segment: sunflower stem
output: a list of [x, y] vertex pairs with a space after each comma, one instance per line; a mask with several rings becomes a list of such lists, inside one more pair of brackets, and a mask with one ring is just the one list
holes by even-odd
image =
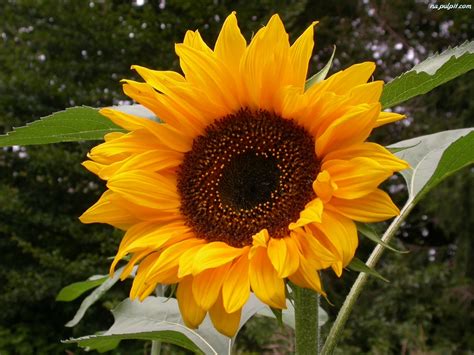
[[155, 340], [152, 341], [151, 351], [150, 355], [160, 355], [161, 351], [161, 341]]
[[[369, 276], [367, 273], [360, 273], [353, 285], [342, 306], [334, 323], [331, 328], [328, 336], [321, 351], [321, 355], [328, 355], [333, 353], [342, 332], [353, 307], [366, 283]], [[408, 201], [401, 211], [399, 216], [395, 219], [393, 221], [385, 232], [381, 239], [387, 243], [391, 240], [417, 202], [414, 201]], [[374, 267], [380, 258], [385, 249], [382, 245], [378, 244], [374, 249], [367, 260], [366, 265], [370, 267]]]
[[[151, 347], [151, 351], [150, 355], [160, 355], [161, 351], [161, 341], [159, 340], [152, 340]], [[157, 284], [155, 291], [156, 296], [161, 297], [163, 297], [165, 293], [165, 286], [161, 284]]]
[[319, 300], [320, 296], [312, 290], [293, 286], [295, 309], [295, 324], [296, 346], [296, 354], [301, 355], [312, 354], [319, 355], [319, 339], [320, 335], [319, 322], [319, 317], [318, 313], [319, 309]]

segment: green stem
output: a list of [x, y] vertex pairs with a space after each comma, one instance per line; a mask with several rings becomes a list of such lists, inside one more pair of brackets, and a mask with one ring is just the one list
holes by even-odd
[[319, 320], [318, 316], [319, 304], [319, 300], [320, 296], [312, 290], [293, 286], [295, 309], [295, 324], [296, 346], [296, 354], [300, 355], [304, 355], [308, 354], [315, 355], [319, 354]]
[[[152, 340], [151, 352], [150, 355], [160, 355], [161, 351], [161, 341], [159, 340]], [[161, 284], [157, 284], [155, 291], [156, 296], [160, 297], [164, 296], [165, 290], [165, 286]]]
[[161, 351], [161, 341], [157, 340], [153, 340], [152, 342], [151, 353], [150, 355], [160, 355]]
[[[342, 306], [334, 323], [331, 328], [320, 355], [325, 355], [332, 354], [335, 348], [354, 305], [367, 281], [368, 274], [364, 273], [360, 273], [357, 278], [352, 287]], [[394, 220], [383, 235], [382, 240], [387, 243], [391, 240], [416, 203], [413, 201], [408, 201], [401, 211], [399, 216]], [[373, 250], [366, 263], [370, 267], [374, 267], [380, 258], [385, 249], [382, 245], [378, 244]]]

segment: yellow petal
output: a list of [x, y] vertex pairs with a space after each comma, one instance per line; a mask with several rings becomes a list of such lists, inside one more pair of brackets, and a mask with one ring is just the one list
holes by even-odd
[[183, 134], [172, 127], [166, 124], [161, 124], [158, 129], [156, 129], [157, 133], [159, 136], [158, 138], [160, 142], [168, 147], [177, 151], [178, 152], [187, 152], [191, 150], [193, 139]]
[[316, 152], [318, 157], [322, 157], [329, 152], [338, 149], [352, 145], [352, 144], [361, 143], [367, 139], [374, 126], [377, 117], [380, 111], [380, 103], [376, 103], [374, 104], [357, 106], [345, 115], [337, 119], [325, 130], [320, 135], [316, 140]]
[[366, 83], [374, 71], [376, 66], [374, 62], [366, 62], [362, 63], [356, 64], [344, 70], [334, 74], [322, 83], [327, 91], [331, 91], [337, 94], [342, 95], [346, 94], [348, 90], [359, 85]]
[[116, 124], [125, 129], [129, 131], [133, 131], [141, 129], [146, 129], [153, 133], [155, 128], [160, 124], [149, 119], [129, 114], [110, 108], [101, 108], [99, 113], [107, 117]]
[[251, 237], [253, 238], [253, 244], [250, 250], [249, 254], [249, 258], [252, 258], [255, 252], [261, 247], [266, 248], [267, 246], [268, 241], [270, 237], [267, 229], [263, 229]]
[[405, 118], [406, 118], [406, 116], [401, 114], [390, 112], [381, 112], [378, 117], [377, 119], [374, 127], [378, 127], [383, 125], [401, 120]]
[[207, 269], [194, 277], [192, 288], [193, 295], [197, 304], [205, 310], [209, 310], [216, 301], [221, 291], [222, 286], [230, 267], [230, 263], [229, 263], [213, 269]]
[[[146, 249], [134, 254], [133, 255], [128, 262], [123, 270], [121, 275], [120, 276], [120, 280], [124, 281], [125, 279], [129, 277], [132, 272], [134, 267], [138, 263], [145, 257], [150, 254], [154, 252], [152, 249]], [[111, 276], [112, 276], [114, 272], [113, 268], [111, 266], [110, 275]]]
[[209, 311], [210, 318], [215, 328], [221, 333], [229, 337], [234, 337], [237, 332], [240, 323], [241, 311], [240, 309], [232, 313], [227, 313], [223, 305], [222, 295], [220, 295], [218, 299], [213, 306]]
[[323, 291], [321, 281], [318, 272], [306, 261], [303, 256], [300, 260], [300, 265], [296, 272], [289, 276], [290, 281], [300, 287], [304, 288], [308, 288], [313, 290], [325, 296], [325, 292]]
[[195, 301], [192, 292], [192, 286], [193, 280], [192, 276], [187, 276], [179, 282], [178, 287], [176, 292], [176, 296], [181, 314], [183, 319], [186, 326], [193, 329], [197, 328], [201, 323], [206, 315], [206, 311], [199, 307]]
[[330, 174], [327, 170], [323, 170], [318, 174], [317, 178], [313, 183], [313, 189], [317, 196], [325, 203], [326, 203], [332, 198], [333, 194], [337, 189], [337, 185], [331, 178]]
[[222, 288], [223, 305], [226, 312], [229, 313], [233, 313], [240, 310], [247, 301], [249, 297], [250, 293], [249, 268], [249, 261], [247, 256], [244, 255], [234, 261], [231, 267], [227, 277], [224, 281]]
[[187, 275], [192, 274], [192, 270], [194, 262], [194, 257], [199, 250], [205, 245], [206, 241], [202, 239], [203, 243], [187, 250], [181, 255], [179, 262], [179, 266], [178, 277], [183, 277]]
[[154, 265], [160, 254], [155, 252], [148, 255], [141, 261], [138, 267], [136, 275], [133, 281], [132, 286], [130, 292], [130, 298], [133, 300], [137, 298], [137, 297], [141, 299], [151, 287], [157, 285], [152, 285], [147, 277], [147, 273], [149, 268]]
[[333, 196], [345, 199], [352, 199], [359, 198], [368, 194], [375, 190], [380, 183], [392, 175], [391, 171], [386, 169], [381, 165], [372, 159], [360, 157], [349, 160], [351, 161], [339, 160], [333, 160], [323, 163], [322, 169], [328, 171], [332, 179], [338, 188], [333, 192]]
[[[129, 244], [139, 239], [143, 236], [153, 232], [162, 227], [159, 223], [140, 222], [133, 225], [127, 230], [124, 236], [121, 241], [116, 255], [111, 265], [109, 272], [111, 277], [114, 272], [116, 265], [127, 255], [132, 252], [141, 253], [146, 250], [148, 252], [144, 256], [151, 253], [155, 251], [147, 245], [141, 248], [134, 250], [129, 250], [128, 248]], [[135, 258], [135, 255], [131, 258]]]
[[189, 227], [185, 226], [182, 221], [176, 223], [162, 224], [155, 222], [144, 222], [133, 225], [130, 229], [128, 229], [120, 244], [119, 249], [110, 269], [113, 269], [116, 263], [125, 256], [130, 253], [139, 252], [144, 249], [156, 251], [165, 245], [170, 240], [177, 236], [184, 235], [188, 237], [191, 235]]
[[257, 233], [252, 237], [253, 239], [253, 246], [259, 246], [266, 247], [269, 239], [269, 234], [267, 229], [263, 229]]
[[182, 161], [182, 154], [172, 150], [162, 149], [154, 149], [130, 156], [129, 158], [111, 164], [102, 168], [98, 174], [100, 178], [107, 180], [117, 173], [133, 170], [147, 170], [155, 172], [178, 167]]
[[294, 223], [290, 223], [289, 227], [290, 231], [310, 223], [317, 222], [321, 222], [321, 215], [323, 211], [324, 206], [321, 200], [318, 198], [311, 201], [305, 206], [304, 210], [300, 212], [300, 216], [298, 220]]
[[106, 223], [118, 228], [126, 230], [132, 225], [140, 221], [137, 218], [124, 209], [120, 208], [121, 207], [114, 202], [118, 196], [108, 189], [97, 202], [82, 214], [79, 218], [82, 223]]
[[119, 194], [126, 199], [138, 205], [144, 206], [164, 211], [169, 210], [177, 211], [180, 206], [180, 200], [176, 188], [176, 183], [160, 174], [144, 171], [134, 170], [115, 175], [107, 182], [107, 187], [111, 190]]
[[393, 202], [388, 194], [381, 190], [377, 189], [369, 194], [358, 199], [348, 200], [338, 198], [334, 198], [331, 202], [330, 207], [336, 209], [341, 214], [353, 220], [360, 221], [360, 222], [369, 223], [379, 222], [396, 216], [399, 214], [399, 210]]
[[239, 105], [235, 82], [232, 75], [227, 68], [223, 65], [213, 56], [207, 55], [203, 52], [182, 44], [177, 44], [175, 47], [176, 52], [180, 58], [180, 63], [187, 80], [195, 86], [202, 88], [203, 92], [210, 97], [212, 101], [218, 102], [227, 109], [229, 114], [239, 108]]
[[409, 167], [408, 163], [398, 158], [381, 145], [370, 142], [364, 142], [347, 147], [343, 149], [333, 151], [326, 155], [324, 159], [326, 161], [336, 159], [349, 160], [358, 157], [365, 157], [374, 160], [387, 169], [393, 171], [399, 171]]
[[[155, 90], [152, 86], [147, 83], [139, 82], [132, 80], [124, 79], [120, 81], [123, 83], [123, 90], [126, 95], [145, 107], [161, 120], [167, 122], [169, 119], [171, 123], [177, 124], [177, 122], [174, 116], [172, 107], [166, 107], [166, 97]], [[146, 120], [156, 123], [154, 124], [159, 126], [159, 123], [149, 119]], [[184, 125], [182, 125], [183, 130], [188, 131]]]
[[241, 61], [240, 69], [244, 86], [249, 103], [248, 106], [255, 109], [260, 108], [279, 113], [282, 105], [281, 95], [281, 91], [285, 86], [289, 84], [289, 43], [288, 36], [278, 15], [273, 15], [266, 26], [262, 28], [256, 33], [244, 54]]
[[201, 36], [198, 30], [194, 31], [192, 31], [188, 30], [185, 35], [185, 37], [183, 43], [188, 46], [204, 53], [211, 56], [213, 55], [213, 52], [209, 47], [204, 41]]
[[314, 45], [314, 27], [318, 22], [313, 22], [305, 31], [295, 42], [290, 48], [289, 52], [290, 60], [290, 68], [293, 72], [291, 75], [293, 79], [292, 82], [293, 85], [304, 89], [304, 87], [307, 75], [309, 61], [310, 61]]
[[99, 163], [108, 165], [118, 161], [124, 160], [134, 154], [139, 154], [151, 150], [163, 148], [162, 146], [156, 137], [148, 131], [144, 129], [135, 130], [115, 139], [101, 144], [92, 148], [88, 156], [93, 160]]
[[321, 231], [328, 242], [334, 247], [338, 254], [344, 268], [352, 259], [358, 244], [357, 230], [353, 221], [337, 213], [331, 211], [325, 210], [323, 214], [323, 223], [314, 224], [312, 225]]
[[242, 35], [238, 26], [234, 10], [225, 20], [216, 42], [214, 50], [216, 56], [232, 70], [238, 70], [241, 58], [246, 48], [246, 40]]
[[143, 79], [161, 94], [156, 97], [164, 106], [160, 106], [161, 112], [160, 118], [180, 131], [184, 130], [185, 133], [192, 136], [201, 134], [208, 123], [201, 108], [202, 98], [201, 90], [194, 87], [185, 81], [184, 77], [177, 73], [170, 71], [158, 71], [149, 69], [141, 66], [133, 65], [132, 68], [138, 72]]
[[165, 248], [156, 261], [147, 269], [146, 274], [147, 282], [168, 283], [168, 279], [174, 277], [176, 281], [180, 278], [177, 276], [179, 265], [179, 260], [184, 251], [202, 243], [202, 240], [195, 238], [188, 238], [190, 239], [183, 240]]
[[346, 104], [356, 105], [366, 103], [371, 104], [369, 103], [374, 103], [379, 102], [382, 93], [384, 82], [379, 80], [380, 81], [375, 81], [368, 83], [359, 85], [354, 87], [350, 90], [348, 94], [350, 98]]
[[299, 228], [291, 233], [291, 238], [298, 247], [300, 255], [308, 261], [314, 269], [324, 269], [330, 266], [336, 262], [339, 256], [333, 253], [333, 246], [328, 243], [325, 245], [324, 243], [327, 239], [317, 237], [321, 232], [315, 228]]
[[237, 257], [243, 254], [249, 247], [240, 248], [236, 248], [229, 245], [223, 242], [211, 242], [202, 247], [197, 253], [194, 258], [193, 269], [192, 271], [194, 275], [201, 273], [203, 270], [215, 268], [222, 265], [226, 264], [230, 262]]
[[296, 246], [290, 237], [284, 238], [271, 238], [268, 244], [268, 256], [273, 266], [277, 272], [279, 278], [284, 278], [291, 274], [295, 272], [298, 267], [299, 261], [299, 253]]
[[88, 160], [86, 162], [85, 160], [82, 164], [85, 168], [96, 175], [100, 176], [99, 175], [100, 171], [105, 167], [108, 165], [98, 163], [94, 161]]
[[283, 279], [279, 277], [277, 272], [271, 263], [267, 255], [266, 249], [260, 247], [255, 252], [250, 261], [249, 274], [251, 287], [256, 296], [263, 302], [272, 307], [281, 309], [286, 308], [286, 303], [285, 288]]

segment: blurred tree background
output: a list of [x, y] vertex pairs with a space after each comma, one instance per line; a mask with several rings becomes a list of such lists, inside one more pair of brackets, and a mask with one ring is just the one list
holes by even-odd
[[[311, 74], [320, 69], [328, 59], [335, 43], [337, 50], [332, 73], [357, 62], [371, 60], [377, 63], [376, 79], [390, 80], [433, 53], [473, 38], [473, 10], [430, 10], [428, 0], [330, 1], [300, 0], [281, 1], [167, 0], [1, 0], [0, 8], [0, 133], [70, 106], [81, 105], [100, 107], [131, 102], [121, 93], [120, 78], [137, 78], [129, 69], [132, 63], [153, 68], [179, 70], [173, 44], [181, 41], [187, 29], [199, 29], [208, 44], [213, 45], [224, 18], [233, 10], [237, 11], [239, 24], [247, 39], [274, 13], [280, 13], [293, 41], [314, 20], [320, 21], [316, 31], [316, 47], [310, 67]], [[119, 285], [94, 307], [76, 328], [70, 329], [63, 326], [73, 315], [80, 301], [67, 304], [54, 302], [57, 291], [71, 282], [83, 280], [93, 274], [105, 274], [121, 235], [105, 225], [84, 226], [76, 219], [104, 190], [103, 184], [80, 166], [91, 143], [4, 148], [0, 153], [0, 354], [35, 354], [82, 353], [81, 349], [59, 343], [60, 339], [88, 334], [109, 327], [113, 320], [108, 310], [126, 296], [129, 284]], [[473, 210], [473, 170], [465, 170], [447, 181], [423, 201], [402, 228], [395, 245], [410, 250], [409, 254], [386, 253], [377, 270], [392, 282], [370, 281], [349, 321], [338, 351], [342, 354], [422, 354], [463, 354], [474, 350], [473, 320], [474, 277]], [[473, 126], [474, 108], [474, 74], [469, 74], [394, 109], [407, 115], [404, 121], [378, 130], [373, 138], [385, 144], [442, 130]], [[237, 343], [237, 353], [290, 353], [293, 348], [289, 329], [281, 329], [270, 319], [258, 318], [246, 325]], [[331, 319], [322, 331], [327, 332], [356, 274], [347, 272], [341, 281], [328, 272], [323, 275], [332, 305], [322, 302]], [[386, 185], [400, 205], [406, 197], [401, 177], [395, 177]], [[150, 350], [148, 344], [129, 342], [123, 344], [122, 353], [144, 354]], [[364, 260], [374, 245], [363, 239], [357, 255]], [[169, 353], [179, 352], [179, 348], [167, 347]]]

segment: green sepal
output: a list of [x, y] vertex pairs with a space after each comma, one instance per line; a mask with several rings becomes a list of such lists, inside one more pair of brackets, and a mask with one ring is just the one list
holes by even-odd
[[329, 71], [332, 65], [336, 49], [336, 46], [334, 45], [332, 54], [329, 60], [326, 64], [322, 69], [307, 80], [305, 84], [305, 91], [315, 84], [322, 81], [326, 78]]

